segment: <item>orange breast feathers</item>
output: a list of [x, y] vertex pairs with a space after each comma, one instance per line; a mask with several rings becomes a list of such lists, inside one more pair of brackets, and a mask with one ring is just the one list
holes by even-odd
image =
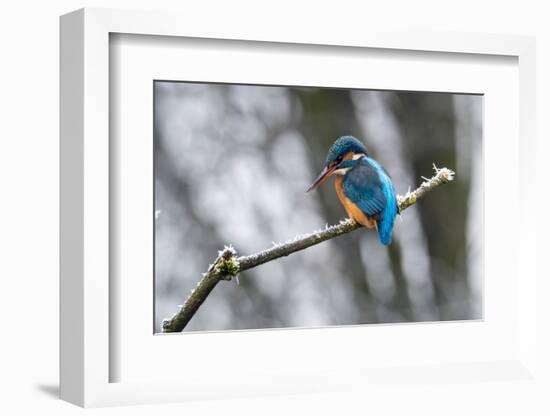
[[361, 210], [358, 206], [353, 203], [350, 199], [345, 196], [342, 185], [343, 177], [339, 175], [337, 177], [336, 174], [335, 183], [336, 192], [340, 201], [344, 207], [349, 217], [354, 220], [358, 223], [368, 228], [376, 228], [377, 225], [375, 220], [368, 218]]

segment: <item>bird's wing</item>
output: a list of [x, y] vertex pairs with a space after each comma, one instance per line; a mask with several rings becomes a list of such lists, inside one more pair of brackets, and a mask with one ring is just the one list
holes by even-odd
[[375, 166], [371, 165], [366, 158], [362, 158], [345, 176], [343, 182], [344, 194], [368, 216], [374, 216], [382, 212], [386, 205], [386, 199], [384, 195], [380, 178]]

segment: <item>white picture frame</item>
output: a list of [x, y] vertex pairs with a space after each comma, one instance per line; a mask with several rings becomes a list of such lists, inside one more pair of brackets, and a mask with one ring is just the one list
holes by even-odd
[[[281, 359], [279, 372], [269, 371], [249, 377], [236, 375], [248, 364], [242, 360], [217, 371], [214, 366], [203, 374], [196, 371], [184, 377], [170, 377], [166, 375], [144, 376], [143, 380], [114, 377], [112, 369], [121, 358], [112, 345], [112, 314], [117, 308], [109, 278], [114, 266], [109, 248], [113, 225], [110, 215], [112, 196], [111, 175], [117, 168], [110, 152], [110, 34], [121, 34], [257, 42], [276, 42], [284, 51], [285, 45], [324, 46], [336, 49], [363, 48], [442, 54], [468, 54], [474, 61], [476, 55], [500, 55], [517, 59], [519, 89], [517, 119], [519, 124], [517, 166], [518, 184], [518, 209], [524, 213], [534, 202], [534, 184], [527, 175], [527, 168], [535, 159], [535, 47], [534, 38], [503, 35], [383, 31], [372, 29], [356, 31], [322, 30], [304, 32], [274, 25], [239, 27], [238, 31], [223, 19], [210, 26], [178, 14], [96, 9], [83, 9], [61, 17], [61, 381], [60, 398], [82, 406], [99, 406], [188, 400], [197, 398], [240, 397], [268, 394], [319, 392], [368, 386], [371, 390], [380, 384], [405, 385], [416, 382], [427, 383], [431, 380], [462, 380], [478, 383], [485, 379], [526, 380], [536, 376], [536, 311], [535, 294], [537, 271], [535, 267], [536, 216], [520, 215], [514, 262], [518, 269], [513, 271], [518, 289], [514, 301], [512, 345], [501, 354], [495, 351], [495, 360], [462, 358], [458, 364], [442, 355], [440, 364], [411, 359], [409, 366], [400, 368], [399, 361], [393, 366], [385, 362], [379, 369], [370, 364], [363, 368], [351, 368], [336, 361], [319, 372], [331, 375], [323, 378], [314, 368], [292, 371]], [[219, 345], [232, 337], [235, 349], [243, 343], [245, 334], [208, 334], [210, 342]], [[399, 332], [429, 337], [435, 335], [427, 326], [399, 326]], [[321, 344], [328, 340], [318, 331], [303, 331], [299, 336]], [[173, 336], [155, 337], [162, 358], [162, 349], [173, 352], [167, 344], [175, 342]], [[345, 333], [351, 343], [362, 329], [355, 328]], [[469, 327], [464, 336], [473, 337], [476, 330], [481, 337], [484, 329]], [[464, 330], [456, 324], [449, 324], [448, 333]], [[273, 335], [290, 338], [289, 331]], [[378, 326], [378, 333], [388, 330], [388, 326]]]

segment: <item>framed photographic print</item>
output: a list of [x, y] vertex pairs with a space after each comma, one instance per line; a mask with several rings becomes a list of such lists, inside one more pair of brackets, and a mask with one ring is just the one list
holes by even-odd
[[[208, 304], [189, 319], [187, 330], [257, 329], [404, 322], [481, 319], [482, 242], [482, 95], [470, 94], [380, 91], [354, 89], [176, 82], [154, 81], [155, 269], [155, 329], [178, 331], [178, 316], [192, 314], [184, 309], [162, 327], [163, 317], [174, 315], [183, 295], [193, 290], [189, 301], [208, 299]], [[216, 258], [221, 240], [249, 253], [267, 248], [274, 253], [267, 263], [247, 261], [248, 272], [235, 275], [234, 282], [207, 294], [198, 282], [204, 267]], [[363, 219], [352, 211], [359, 205], [375, 219], [372, 233], [360, 232], [287, 258], [296, 244], [301, 250], [312, 237], [303, 231], [316, 229], [323, 223], [337, 224], [346, 213], [346, 198], [342, 207], [337, 196], [347, 194], [356, 201], [349, 209], [351, 218]], [[407, 213], [398, 207], [397, 188], [406, 191], [423, 175], [432, 177], [435, 159], [439, 165], [457, 161], [462, 176], [454, 181], [460, 186], [450, 186]], [[344, 158], [347, 153], [353, 161], [340, 162], [333, 172], [348, 170], [345, 175], [327, 174], [343, 185], [336, 193], [331, 186], [320, 187], [321, 197], [304, 192], [317, 174], [311, 164], [321, 170], [327, 157]], [[375, 175], [376, 169], [389, 172], [386, 198], [384, 184]], [[385, 162], [383, 167], [373, 158], [376, 154]], [[365, 144], [354, 136], [371, 138]], [[247, 257], [234, 256], [242, 264]], [[343, 130], [356, 135], [342, 135]]]
[[[529, 119], [534, 109], [534, 41], [529, 38], [472, 34], [439, 34], [366, 31], [361, 35], [331, 31], [308, 32], [248, 27], [236, 35], [228, 25], [203, 26], [186, 15], [87, 9], [61, 17], [61, 248], [61, 397], [82, 406], [93, 406], [356, 389], [446, 381], [525, 380], [534, 373], [535, 266], [533, 245], [536, 216], [520, 215], [503, 240], [501, 224], [509, 222], [509, 212], [528, 212], [533, 194], [525, 171], [535, 156], [528, 145], [536, 139]], [[499, 210], [499, 195], [507, 195], [508, 210]]]

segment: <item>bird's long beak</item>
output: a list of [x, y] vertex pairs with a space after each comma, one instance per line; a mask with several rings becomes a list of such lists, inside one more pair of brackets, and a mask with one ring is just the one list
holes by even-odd
[[307, 190], [306, 192], [313, 190], [326, 181], [331, 174], [332, 174], [336, 167], [336, 166], [331, 167], [325, 166], [321, 172], [311, 185]]

